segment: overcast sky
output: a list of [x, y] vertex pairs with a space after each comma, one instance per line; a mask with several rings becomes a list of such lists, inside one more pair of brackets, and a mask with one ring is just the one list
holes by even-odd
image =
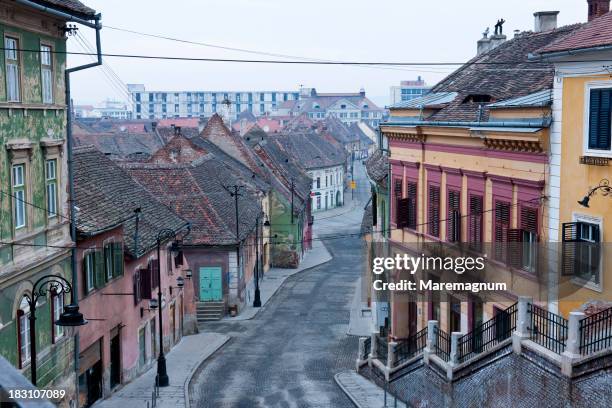
[[[465, 1], [449, 0], [308, 0], [298, 1], [274, 0], [81, 0], [102, 14], [103, 25], [223, 46], [328, 60], [430, 62], [463, 62], [474, 56], [477, 42], [486, 27], [492, 27], [499, 18], [505, 18], [504, 32], [510, 38], [514, 30], [532, 30], [534, 11], [559, 10], [559, 25], [587, 21], [587, 0], [469, 0]], [[350, 92], [365, 88], [368, 95], [381, 106], [389, 104], [389, 87], [404, 79], [412, 79], [420, 75], [432, 85], [445, 76], [449, 69], [438, 67], [381, 69], [377, 68], [320, 66], [138, 60], [108, 57], [105, 61], [124, 83], [141, 83], [151, 90], [298, 90], [299, 86], [314, 87], [323, 92]], [[151, 38], [113, 30], [108, 27], [102, 30], [102, 50], [107, 53], [136, 54], [212, 58], [270, 59], [269, 57]], [[126, 95], [111, 85], [99, 67], [73, 74], [72, 90], [75, 103], [98, 103], [108, 98], [126, 100]], [[70, 51], [83, 51], [76, 39], [68, 38]], [[92, 30], [83, 27], [80, 31], [93, 45]], [[84, 57], [70, 56], [69, 65], [82, 63]]]

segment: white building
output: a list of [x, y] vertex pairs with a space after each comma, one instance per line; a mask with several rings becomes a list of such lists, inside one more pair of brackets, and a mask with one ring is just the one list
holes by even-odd
[[417, 80], [411, 80], [401, 81], [399, 86], [392, 86], [390, 89], [390, 106], [392, 106], [399, 102], [406, 101], [418, 98], [426, 94], [430, 91], [431, 87], [427, 85], [425, 81], [419, 75]]
[[91, 105], [76, 105], [74, 108], [76, 118], [102, 118], [124, 120], [128, 120], [132, 118], [132, 110], [124, 103], [119, 101], [107, 100], [100, 105], [102, 106], [95, 107]]
[[342, 206], [344, 202], [344, 186], [345, 174], [344, 165], [337, 165], [335, 166], [322, 168], [307, 171], [313, 182], [311, 192], [312, 204], [311, 209], [312, 213]]
[[128, 91], [131, 97], [133, 108], [132, 114], [134, 119], [157, 119], [187, 117], [209, 117], [216, 113], [221, 114], [224, 110], [232, 113], [232, 121], [243, 111], [250, 111], [254, 116], [259, 116], [276, 111], [281, 103], [299, 99], [299, 92], [289, 91], [240, 91], [236, 92], [226, 91], [181, 91], [177, 92], [161, 91], [146, 91], [144, 84], [128, 84]]

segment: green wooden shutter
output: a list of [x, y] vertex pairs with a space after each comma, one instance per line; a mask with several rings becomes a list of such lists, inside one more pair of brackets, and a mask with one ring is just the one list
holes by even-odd
[[123, 246], [121, 242], [117, 243], [113, 243], [112, 249], [113, 259], [113, 276], [115, 277], [123, 275], [124, 271], [124, 263]]
[[106, 281], [105, 279], [104, 260], [104, 255], [103, 251], [94, 251], [94, 280], [95, 280], [94, 284], [96, 288], [103, 287]]
[[88, 284], [87, 269], [86, 264], [87, 266], [87, 255], [85, 255], [82, 260], [82, 282], [81, 286], [83, 287], [83, 292], [85, 296], [89, 293], [88, 288]]
[[609, 150], [611, 146], [611, 130], [612, 108], [612, 89], [592, 89], [590, 93], [589, 131], [588, 145], [590, 149], [594, 149]]

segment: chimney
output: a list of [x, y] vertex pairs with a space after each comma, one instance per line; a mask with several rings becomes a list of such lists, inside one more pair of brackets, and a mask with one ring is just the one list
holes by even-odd
[[535, 20], [534, 21], [534, 32], [545, 32], [553, 30], [557, 28], [557, 17], [560, 11], [541, 11], [534, 13]]
[[607, 13], [610, 11], [610, 0], [587, 0], [588, 6], [588, 22]]
[[365, 89], [363, 88], [361, 88], [359, 94], [360, 92], [360, 96], [362, 97], [365, 97], [366, 93]]
[[483, 36], [477, 43], [477, 56], [487, 52], [497, 47], [505, 42], [507, 38], [505, 34], [494, 34], [489, 37], [490, 28], [488, 28], [483, 32]]
[[152, 131], [156, 131], [157, 125], [158, 123], [155, 121], [154, 121], [151, 123]]

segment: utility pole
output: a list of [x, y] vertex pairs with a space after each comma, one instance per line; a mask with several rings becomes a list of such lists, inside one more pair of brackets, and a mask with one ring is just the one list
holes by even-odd
[[256, 252], [255, 275], [255, 291], [254, 298], [253, 307], [261, 307], [261, 301], [259, 285], [260, 271], [260, 259], [259, 246], [260, 242], [259, 237], [259, 230], [260, 216], [258, 216], [256, 222], [256, 237], [255, 235], [256, 242], [255, 246], [256, 248]]

